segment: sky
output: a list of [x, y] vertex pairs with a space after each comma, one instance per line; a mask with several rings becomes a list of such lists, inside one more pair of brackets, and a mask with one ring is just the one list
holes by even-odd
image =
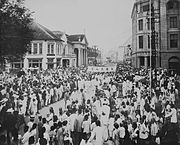
[[70, 35], [73, 34], [86, 34], [87, 39], [90, 46], [96, 45], [103, 53], [105, 56], [110, 51], [119, 47], [117, 46], [123, 46], [126, 41], [131, 37], [131, 13], [133, 5], [135, 0], [25, 0], [25, 6], [34, 12], [33, 17], [35, 21], [53, 31], [57, 30], [62, 31]]

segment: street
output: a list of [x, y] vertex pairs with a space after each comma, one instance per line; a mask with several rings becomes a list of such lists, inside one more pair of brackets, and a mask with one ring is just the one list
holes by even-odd
[[44, 107], [38, 112], [43, 116], [41, 117], [46, 117], [46, 116], [49, 112], [49, 108], [52, 107], [53, 107], [55, 113], [57, 116], [59, 112], [58, 112], [60, 107], [61, 108], [64, 110], [65, 106], [65, 103], [63, 99], [50, 105], [46, 107]]

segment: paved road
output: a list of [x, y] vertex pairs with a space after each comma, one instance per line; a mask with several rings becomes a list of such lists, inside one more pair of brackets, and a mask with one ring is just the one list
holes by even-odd
[[46, 117], [46, 116], [49, 112], [49, 108], [52, 107], [53, 107], [55, 114], [58, 115], [59, 113], [59, 108], [62, 108], [64, 111], [65, 105], [65, 104], [64, 100], [60, 100], [60, 101], [54, 103], [46, 107], [42, 108], [39, 112], [42, 116], [42, 117]]
[[[58, 115], [59, 108], [61, 107], [63, 110], [65, 107], [65, 105], [64, 100], [61, 100], [48, 106], [41, 109], [39, 112], [42, 116], [42, 117], [46, 117], [46, 116], [49, 112], [49, 108], [52, 107], [53, 107], [56, 115]], [[104, 145], [113, 145], [112, 141], [106, 141], [108, 142], [104, 143]]]

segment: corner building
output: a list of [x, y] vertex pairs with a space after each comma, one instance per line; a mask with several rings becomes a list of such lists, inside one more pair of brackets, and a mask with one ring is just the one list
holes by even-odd
[[[165, 69], [173, 70], [180, 73], [180, 0], [151, 0], [154, 7], [155, 27], [155, 35], [156, 57], [156, 67], [167, 68]], [[150, 65], [150, 48], [151, 46], [150, 41], [151, 37], [150, 10], [150, 0], [136, 0], [133, 7], [131, 16], [132, 20], [132, 65], [137, 68], [143, 67], [148, 68]]]

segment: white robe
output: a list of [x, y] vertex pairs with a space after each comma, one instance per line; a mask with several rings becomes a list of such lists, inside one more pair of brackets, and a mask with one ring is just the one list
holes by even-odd
[[93, 143], [93, 145], [103, 145], [104, 140], [103, 137], [104, 132], [103, 134], [103, 128], [98, 126], [96, 127], [95, 127], [93, 131], [89, 140], [90, 141], [94, 142]]

